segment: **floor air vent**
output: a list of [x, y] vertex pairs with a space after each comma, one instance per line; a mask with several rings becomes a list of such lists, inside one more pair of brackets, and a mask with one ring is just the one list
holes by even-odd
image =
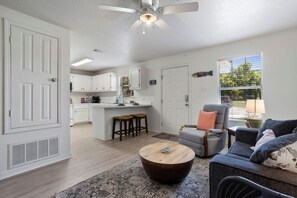
[[57, 137], [52, 137], [54, 138], [42, 139], [23, 143], [11, 144], [9, 146], [9, 153], [10, 159], [9, 164], [9, 168], [13, 168], [24, 165], [28, 163], [29, 163], [46, 159], [46, 158], [53, 157], [59, 154], [59, 138]]

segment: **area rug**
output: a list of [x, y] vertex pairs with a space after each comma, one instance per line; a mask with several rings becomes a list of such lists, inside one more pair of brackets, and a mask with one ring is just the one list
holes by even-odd
[[178, 141], [178, 136], [176, 135], [169, 134], [165, 133], [161, 133], [153, 136], [151, 137], [163, 139], [171, 141]]
[[201, 159], [196, 157], [190, 173], [181, 183], [169, 185], [159, 183], [149, 178], [144, 171], [139, 157], [135, 157], [107, 171], [101, 173], [91, 178], [77, 184], [76, 185], [56, 194], [56, 198], [99, 198], [103, 197], [110, 198], [130, 198], [134, 197], [149, 198], [181, 198], [185, 197], [190, 198], [194, 197], [201, 198], [209, 197], [208, 173], [209, 159]]

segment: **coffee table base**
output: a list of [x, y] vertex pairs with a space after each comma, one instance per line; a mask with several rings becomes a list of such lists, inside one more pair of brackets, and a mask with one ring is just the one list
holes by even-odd
[[144, 168], [145, 171], [150, 178], [159, 182], [169, 184], [178, 183], [182, 181], [185, 177], [187, 177], [191, 169], [194, 159], [190, 161], [184, 163], [178, 164], [160, 164], [149, 161], [141, 157], [142, 164]]

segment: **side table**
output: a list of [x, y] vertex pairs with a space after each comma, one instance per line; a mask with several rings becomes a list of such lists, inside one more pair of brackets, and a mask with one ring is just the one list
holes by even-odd
[[235, 136], [235, 133], [237, 129], [238, 128], [242, 126], [234, 126], [232, 127], [231, 127], [227, 129], [228, 133], [228, 148], [232, 147], [231, 146], [231, 136]]

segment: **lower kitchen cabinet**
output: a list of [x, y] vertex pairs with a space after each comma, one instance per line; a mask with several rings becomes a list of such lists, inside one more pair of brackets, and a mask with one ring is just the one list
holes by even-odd
[[74, 121], [75, 125], [77, 123], [89, 122], [92, 122], [92, 109], [88, 108], [85, 108], [81, 109], [75, 109], [74, 112]]

